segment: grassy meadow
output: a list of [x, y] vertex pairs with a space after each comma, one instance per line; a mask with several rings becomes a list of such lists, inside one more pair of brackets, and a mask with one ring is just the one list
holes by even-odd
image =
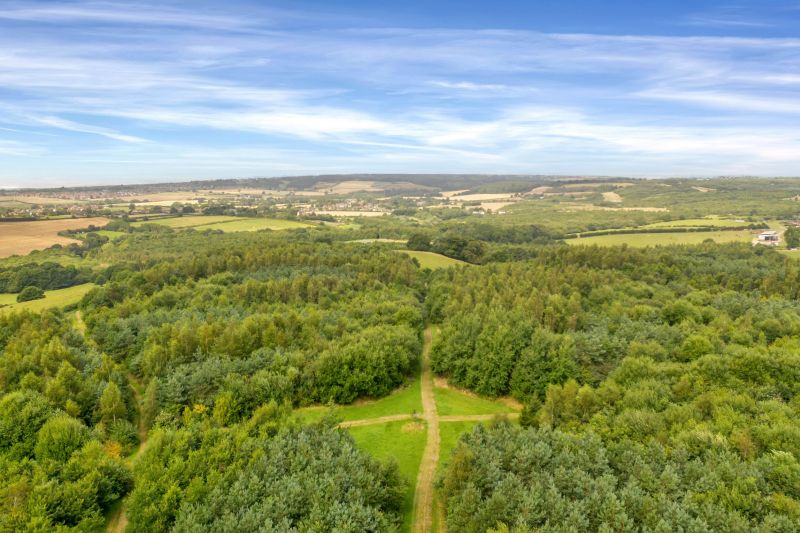
[[432, 270], [443, 268], [448, 268], [454, 266], [466, 265], [468, 263], [433, 252], [421, 251], [402, 250], [402, 252], [417, 260], [419, 263], [421, 268], [428, 268]]
[[461, 416], [495, 414], [504, 414], [516, 412], [516, 410], [501, 401], [482, 398], [472, 393], [463, 392], [453, 388], [434, 387], [434, 393], [439, 416]]
[[699, 244], [709, 239], [717, 243], [742, 242], [750, 242], [755, 236], [754, 232], [747, 230], [740, 231], [679, 232], [673, 233], [648, 233], [626, 234], [614, 234], [584, 237], [565, 240], [568, 245], [584, 245], [617, 246], [625, 244], [634, 247], [661, 246], [686, 244], [690, 245]]
[[95, 287], [95, 284], [89, 283], [66, 288], [48, 291], [45, 291], [45, 298], [41, 299], [18, 303], [16, 300], [18, 294], [0, 294], [0, 313], [10, 311], [16, 311], [25, 310], [36, 312], [55, 307], [63, 307], [78, 303], [85, 294]]
[[387, 397], [378, 400], [357, 402], [351, 405], [343, 406], [315, 406], [298, 409], [296, 413], [303, 419], [307, 421], [316, 421], [332, 408], [333, 408], [338, 418], [344, 421], [348, 421], [375, 418], [394, 415], [409, 415], [422, 412], [422, 407], [420, 393], [420, 380], [414, 380], [410, 384], [395, 391]]
[[348, 430], [360, 448], [366, 451], [378, 460], [383, 461], [394, 459], [398, 466], [400, 475], [407, 483], [404, 500], [403, 511], [403, 522], [401, 531], [411, 531], [415, 484], [427, 437], [427, 432], [424, 422], [400, 421], [369, 426], [354, 427]]

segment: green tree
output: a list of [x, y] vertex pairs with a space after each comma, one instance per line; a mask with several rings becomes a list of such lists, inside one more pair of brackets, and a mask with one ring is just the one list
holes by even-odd
[[17, 298], [17, 302], [23, 302], [30, 301], [38, 299], [43, 299], [45, 295], [44, 291], [38, 287], [34, 286], [27, 286], [18, 293]]
[[37, 441], [35, 447], [35, 455], [38, 460], [49, 459], [61, 462], [66, 462], [74, 452], [83, 446], [89, 439], [89, 430], [83, 423], [67, 415], [59, 415], [49, 420], [42, 426], [37, 435]]
[[792, 249], [800, 247], [800, 228], [792, 226], [786, 229], [784, 233], [784, 239], [787, 247]]
[[126, 418], [127, 412], [126, 406], [119, 388], [114, 381], [110, 381], [104, 389], [100, 398], [98, 407], [100, 418], [104, 423], [109, 424], [113, 423], [118, 419], [122, 419]]
[[407, 245], [408, 249], [412, 250], [423, 251], [429, 251], [431, 248], [431, 240], [429, 236], [425, 234], [421, 233], [414, 233], [408, 238]]

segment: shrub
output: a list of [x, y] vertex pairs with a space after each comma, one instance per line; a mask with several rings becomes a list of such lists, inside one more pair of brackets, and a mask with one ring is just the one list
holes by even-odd
[[45, 297], [44, 291], [36, 286], [28, 286], [23, 289], [17, 296], [17, 302], [23, 302], [41, 299]]

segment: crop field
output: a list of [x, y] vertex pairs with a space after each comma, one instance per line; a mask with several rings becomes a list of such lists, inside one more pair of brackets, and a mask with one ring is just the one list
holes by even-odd
[[368, 452], [378, 460], [383, 461], [392, 458], [396, 461], [401, 476], [407, 483], [404, 500], [403, 511], [403, 522], [401, 531], [410, 531], [412, 521], [415, 484], [427, 437], [427, 433], [424, 422], [399, 421], [383, 424], [355, 427], [348, 430], [360, 448]]
[[699, 232], [618, 234], [585, 237], [565, 240], [569, 245], [585, 245], [616, 246], [625, 244], [635, 247], [660, 246], [688, 244], [700, 244], [709, 238], [717, 243], [740, 242], [750, 242], [754, 235], [751, 231], [745, 230], [741, 231], [721, 231]]
[[465, 262], [432, 252], [420, 251], [402, 250], [402, 252], [414, 258], [416, 258], [419, 263], [421, 268], [428, 268], [432, 270], [443, 268], [448, 268], [454, 266], [467, 265]]
[[0, 294], [0, 313], [11, 311], [15, 311], [26, 310], [36, 312], [53, 307], [64, 307], [69, 305], [78, 303], [85, 294], [95, 287], [95, 284], [88, 283], [62, 289], [49, 291], [45, 291], [45, 298], [31, 301], [18, 303], [16, 300], [17, 294]]
[[0, 222], [0, 257], [8, 257], [14, 255], [23, 255], [35, 250], [47, 248], [55, 244], [67, 245], [79, 241], [58, 235], [59, 232], [70, 229], [79, 229], [86, 228], [90, 225], [103, 226], [108, 223], [108, 219], [99, 217], [95, 218], [71, 218], [22, 222]]

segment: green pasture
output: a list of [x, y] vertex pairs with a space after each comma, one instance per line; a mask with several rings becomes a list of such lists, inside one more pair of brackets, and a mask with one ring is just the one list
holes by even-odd
[[199, 231], [210, 230], [220, 230], [227, 232], [256, 231], [268, 229], [273, 230], [278, 230], [311, 227], [305, 223], [283, 219], [255, 218], [248, 218], [229, 216], [211, 216], [193, 215], [191, 216], [165, 218], [136, 222], [131, 225], [137, 228], [145, 224], [156, 224], [176, 229], [192, 228]]
[[169, 227], [175, 229], [179, 229], [213, 224], [218, 223], [235, 221], [239, 217], [227, 216], [213, 216], [194, 215], [190, 216], [165, 218], [161, 218], [145, 221], [136, 222], [130, 225], [134, 227], [139, 227], [145, 224], [156, 224]]
[[717, 243], [742, 242], [750, 242], [756, 234], [748, 230], [741, 231], [718, 231], [696, 232], [656, 233], [614, 234], [576, 238], [565, 240], [569, 245], [584, 245], [617, 246], [625, 244], [635, 247], [678, 245], [684, 244], [689, 245], [700, 244], [709, 238]]
[[45, 291], [45, 298], [31, 301], [18, 303], [16, 300], [18, 294], [0, 294], [0, 313], [2, 312], [26, 310], [36, 312], [44, 310], [53, 307], [64, 307], [69, 305], [78, 303], [85, 294], [95, 287], [95, 284], [88, 283], [63, 289]]
[[417, 259], [421, 268], [428, 268], [433, 270], [443, 268], [448, 268], [453, 266], [466, 265], [465, 262], [432, 252], [420, 251], [402, 250], [401, 252]]
[[640, 228], [659, 228], [682, 227], [714, 227], [718, 228], [741, 227], [746, 226], [752, 223], [742, 219], [728, 219], [712, 217], [704, 218], [693, 218], [660, 222], [645, 225]]
[[199, 231], [208, 230], [221, 230], [224, 232], [240, 232], [266, 230], [284, 230], [310, 227], [310, 225], [305, 223], [283, 219], [253, 218], [247, 218], [235, 217], [235, 220], [203, 225], [194, 227]]

